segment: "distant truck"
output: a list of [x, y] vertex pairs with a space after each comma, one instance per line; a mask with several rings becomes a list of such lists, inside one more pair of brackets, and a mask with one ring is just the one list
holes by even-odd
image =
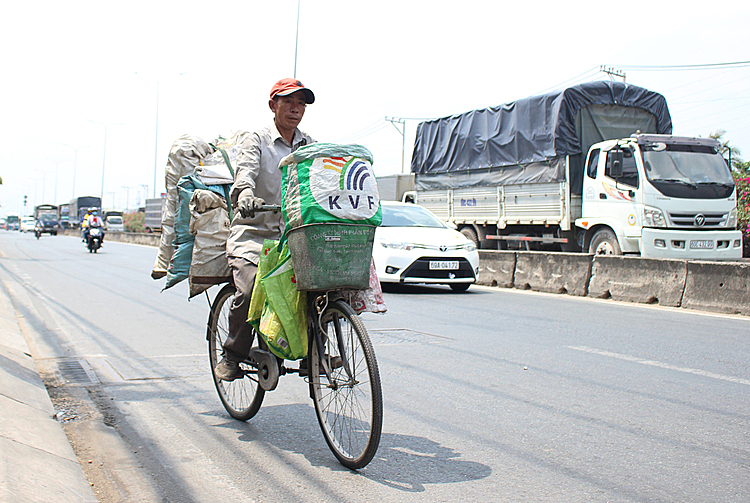
[[74, 228], [80, 228], [83, 219], [89, 209], [96, 208], [97, 210], [101, 209], [101, 198], [93, 196], [86, 196], [80, 197], [71, 200], [69, 204], [69, 225]]
[[69, 210], [70, 206], [69, 203], [64, 203], [59, 205], [59, 213], [60, 219], [59, 221], [61, 229], [65, 229], [70, 227], [69, 218]]
[[400, 174], [386, 175], [377, 177], [377, 186], [380, 199], [390, 201], [403, 201], [405, 194], [409, 194], [413, 192], [415, 188], [415, 178], [412, 172], [407, 174]]
[[160, 197], [158, 198], [152, 198], [146, 199], [144, 222], [144, 230], [149, 233], [154, 232], [161, 232], [162, 214], [164, 210], [166, 202], [166, 197]]
[[644, 257], [696, 259], [739, 259], [742, 255], [742, 236], [737, 227], [736, 191], [729, 167], [718, 151], [720, 144], [713, 139], [672, 136], [672, 121], [663, 95], [619, 82], [593, 82], [499, 106], [419, 123], [411, 169], [415, 176], [416, 202], [456, 225], [459, 230], [482, 248], [533, 246], [546, 249], [561, 247], [563, 251], [582, 251], [595, 254], [639, 254]]
[[123, 212], [121, 211], [108, 210], [103, 212], [104, 226], [106, 230], [111, 231], [115, 231], [124, 232], [124, 227]]
[[34, 217], [37, 221], [42, 233], [46, 233], [56, 236], [60, 228], [59, 225], [59, 210], [58, 206], [50, 204], [44, 204], [34, 207]]
[[6, 216], [6, 223], [5, 225], [7, 230], [20, 230], [20, 215], [13, 213], [11, 213]]

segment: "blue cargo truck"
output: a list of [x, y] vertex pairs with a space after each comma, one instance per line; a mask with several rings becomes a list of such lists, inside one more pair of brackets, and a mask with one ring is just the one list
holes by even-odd
[[85, 196], [83, 197], [79, 197], [71, 200], [69, 204], [69, 226], [73, 228], [80, 228], [83, 218], [88, 210], [92, 208], [101, 209], [101, 198], [93, 196]]

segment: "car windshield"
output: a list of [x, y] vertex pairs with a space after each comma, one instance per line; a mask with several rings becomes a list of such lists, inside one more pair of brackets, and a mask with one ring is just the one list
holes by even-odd
[[656, 144], [643, 149], [644, 164], [648, 180], [689, 184], [720, 184], [734, 185], [733, 179], [724, 158], [711, 147], [703, 146], [664, 144]]
[[113, 224], [119, 224], [123, 223], [122, 217], [116, 217], [112, 216], [107, 218], [108, 223]]
[[386, 227], [421, 227], [444, 228], [445, 224], [427, 210], [417, 205], [399, 205], [397, 206], [383, 205], [382, 210], [383, 217], [381, 226]]
[[51, 214], [41, 214], [39, 218], [42, 221], [56, 221], [56, 219], [55, 215]]

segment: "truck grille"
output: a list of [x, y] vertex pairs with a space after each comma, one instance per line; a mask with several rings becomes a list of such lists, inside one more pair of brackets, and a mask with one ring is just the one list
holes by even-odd
[[673, 226], [678, 227], [692, 228], [699, 227], [724, 227], [728, 216], [726, 213], [669, 213], [670, 220]]

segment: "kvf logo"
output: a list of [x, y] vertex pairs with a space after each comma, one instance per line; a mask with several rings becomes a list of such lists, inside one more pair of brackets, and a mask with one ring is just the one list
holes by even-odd
[[362, 158], [350, 157], [329, 157], [315, 159], [310, 167], [309, 175], [311, 191], [317, 203], [328, 212], [337, 217], [354, 220], [363, 220], [374, 216], [379, 207], [379, 199], [377, 187], [370, 163]]

